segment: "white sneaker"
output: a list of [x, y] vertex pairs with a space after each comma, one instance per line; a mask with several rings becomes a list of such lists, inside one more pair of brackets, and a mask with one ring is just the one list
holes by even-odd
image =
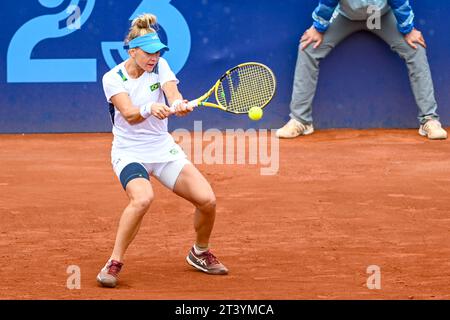
[[276, 137], [281, 138], [293, 138], [297, 137], [301, 135], [309, 135], [313, 133], [314, 129], [312, 124], [306, 125], [294, 119], [291, 119], [286, 125], [276, 131]]
[[432, 140], [439, 139], [447, 139], [447, 132], [442, 128], [441, 123], [437, 120], [432, 119], [434, 120], [428, 120], [425, 124], [421, 125], [419, 129], [419, 133], [421, 136], [425, 136]]

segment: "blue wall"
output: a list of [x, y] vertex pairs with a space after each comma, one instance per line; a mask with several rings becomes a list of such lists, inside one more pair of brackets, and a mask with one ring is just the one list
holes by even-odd
[[[96, 132], [109, 131], [111, 127], [100, 79], [113, 61], [121, 61], [120, 52], [107, 47], [119, 47], [126, 34], [132, 16], [143, 11], [153, 11], [160, 19], [162, 37], [172, 49], [166, 57], [175, 69], [179, 69], [180, 88], [186, 98], [194, 98], [203, 93], [227, 68], [246, 61], [257, 61], [269, 65], [277, 75], [278, 87], [275, 99], [265, 110], [265, 117], [260, 122], [252, 122], [245, 116], [234, 116], [214, 110], [198, 111], [185, 118], [170, 120], [170, 127], [191, 129], [194, 120], [204, 120], [203, 127], [228, 128], [277, 128], [287, 120], [299, 37], [311, 23], [311, 12], [317, 4], [316, 0], [285, 0], [281, 1], [237, 0], [34, 0], [26, 1], [2, 0], [0, 4], [1, 19], [0, 50], [0, 133], [31, 132]], [[353, 127], [358, 128], [389, 127], [417, 127], [417, 109], [412, 95], [404, 63], [381, 41], [370, 34], [360, 33], [345, 41], [322, 64], [320, 82], [314, 106], [315, 125], [319, 128]], [[424, 34], [429, 46], [428, 54], [434, 79], [440, 114], [445, 125], [450, 125], [450, 37], [450, 0], [416, 0], [411, 1], [416, 13], [416, 24]], [[64, 12], [70, 4], [78, 4], [82, 13], [80, 30], [64, 28], [73, 13]], [[59, 61], [42, 61], [42, 59], [59, 59]], [[7, 71], [7, 58], [11, 67]]]

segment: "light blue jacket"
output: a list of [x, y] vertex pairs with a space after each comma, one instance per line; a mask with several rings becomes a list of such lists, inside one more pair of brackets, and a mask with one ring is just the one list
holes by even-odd
[[408, 34], [414, 27], [414, 13], [410, 5], [409, 0], [320, 0], [319, 4], [313, 13], [314, 27], [321, 32], [325, 32], [328, 28], [333, 15], [336, 10], [343, 15], [351, 20], [367, 20], [371, 14], [374, 14], [368, 10], [370, 6], [375, 6], [381, 11], [381, 15], [383, 15], [392, 9], [398, 23], [398, 30], [403, 34]]

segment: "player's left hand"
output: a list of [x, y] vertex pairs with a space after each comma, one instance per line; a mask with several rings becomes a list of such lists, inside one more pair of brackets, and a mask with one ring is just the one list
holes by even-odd
[[414, 28], [410, 33], [404, 36], [405, 40], [413, 49], [417, 49], [418, 48], [416, 44], [417, 43], [421, 45], [425, 48], [427, 48], [425, 40], [421, 32], [418, 30]]
[[193, 111], [193, 107], [188, 104], [188, 100], [183, 100], [183, 102], [178, 104], [177, 105], [175, 108], [175, 115], [181, 117], [185, 116], [189, 113]]

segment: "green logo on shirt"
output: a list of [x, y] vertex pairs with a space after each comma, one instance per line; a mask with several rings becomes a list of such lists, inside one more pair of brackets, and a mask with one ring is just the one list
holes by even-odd
[[156, 83], [150, 86], [150, 88], [152, 92], [160, 88], [160, 83], [158, 83], [160, 82]]
[[122, 70], [120, 70], [117, 72], [120, 77], [121, 77], [124, 82], [128, 80], [125, 75], [124, 75]]
[[172, 155], [174, 155], [178, 154], [179, 151], [175, 148], [174, 148], [169, 151]]

